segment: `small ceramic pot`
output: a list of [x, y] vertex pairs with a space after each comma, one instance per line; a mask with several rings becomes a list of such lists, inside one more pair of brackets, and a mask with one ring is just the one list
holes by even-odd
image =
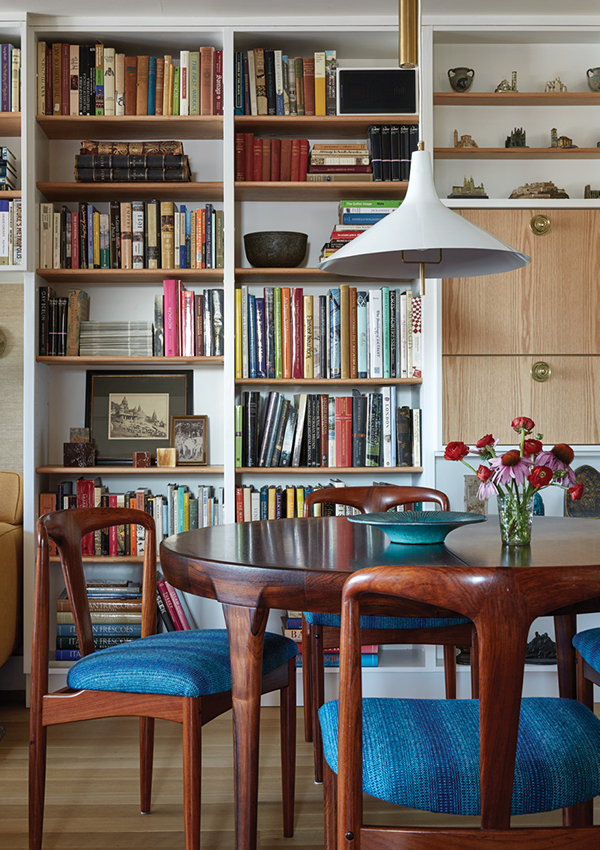
[[587, 80], [590, 90], [596, 92], [600, 92], [600, 67], [595, 67], [587, 70]]
[[464, 67], [458, 67], [453, 69], [448, 69], [448, 75], [450, 84], [453, 89], [458, 92], [466, 92], [470, 88], [474, 78], [475, 70]]

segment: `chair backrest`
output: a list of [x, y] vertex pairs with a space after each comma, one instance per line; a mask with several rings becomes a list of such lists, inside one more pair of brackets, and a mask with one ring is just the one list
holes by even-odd
[[60, 558], [64, 581], [74, 620], [81, 656], [94, 652], [94, 641], [82, 559], [82, 539], [86, 534], [117, 525], [135, 524], [145, 527], [145, 536], [142, 587], [142, 637], [156, 632], [156, 548], [154, 520], [150, 515], [142, 511], [124, 508], [99, 508], [77, 508], [53, 512], [40, 517], [37, 524], [37, 549], [34, 606], [34, 659], [32, 663], [32, 679], [37, 677], [44, 693], [47, 689], [47, 666], [49, 643], [49, 541], [53, 540], [56, 544]]
[[432, 502], [438, 504], [442, 510], [446, 511], [450, 509], [449, 498], [441, 491], [424, 487], [409, 487], [390, 485], [380, 486], [344, 487], [331, 487], [314, 490], [306, 496], [304, 504], [304, 516], [310, 516], [314, 504], [321, 503], [329, 503], [346, 505], [356, 508], [362, 513], [371, 513], [384, 512], [393, 507], [410, 504], [417, 502]]

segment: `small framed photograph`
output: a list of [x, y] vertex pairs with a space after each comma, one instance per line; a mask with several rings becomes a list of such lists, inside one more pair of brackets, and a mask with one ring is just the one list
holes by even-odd
[[97, 451], [97, 464], [132, 464], [134, 452], [148, 452], [155, 458], [158, 448], [170, 447], [169, 426], [172, 416], [190, 414], [193, 409], [193, 370], [173, 371], [141, 371], [131, 370], [109, 371], [87, 371], [86, 390], [86, 425], [90, 430], [90, 439], [95, 443]]
[[208, 417], [204, 415], [176, 415], [171, 417], [171, 446], [175, 449], [177, 465], [207, 465], [207, 457]]

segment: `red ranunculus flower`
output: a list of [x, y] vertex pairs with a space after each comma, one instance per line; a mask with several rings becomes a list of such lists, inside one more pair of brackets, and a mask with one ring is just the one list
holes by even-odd
[[491, 469], [480, 464], [476, 473], [477, 477], [480, 481], [485, 482], [491, 477], [492, 473]]
[[580, 500], [582, 498], [584, 490], [584, 483], [579, 483], [568, 489], [568, 492], [571, 496], [574, 501]]
[[546, 486], [551, 482], [553, 476], [553, 472], [548, 466], [535, 466], [532, 470], [528, 477], [528, 480], [532, 486], [538, 488]]
[[538, 453], [542, 450], [543, 446], [542, 442], [538, 440], [532, 439], [526, 439], [524, 442], [524, 446], [523, 451], [525, 456], [529, 456], [534, 455]]
[[569, 445], [565, 444], [556, 444], [551, 451], [554, 456], [560, 461], [568, 465], [573, 461], [574, 457], [574, 451]]
[[512, 421], [511, 426], [514, 430], [518, 432], [523, 429], [524, 429], [527, 434], [533, 431], [535, 427], [533, 420], [527, 417], [517, 417]]
[[493, 435], [489, 434], [480, 439], [476, 444], [476, 448], [482, 449], [489, 445], [493, 445], [495, 441]]
[[444, 455], [444, 459], [450, 460], [459, 461], [469, 453], [469, 447], [462, 441], [449, 442], [446, 448]]

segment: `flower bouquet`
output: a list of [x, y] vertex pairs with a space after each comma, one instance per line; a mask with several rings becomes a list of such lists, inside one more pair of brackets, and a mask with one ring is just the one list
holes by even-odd
[[470, 448], [463, 442], [452, 442], [447, 445], [444, 456], [447, 460], [460, 461], [475, 473], [480, 482], [478, 496], [481, 501], [495, 494], [498, 498], [498, 510], [503, 543], [513, 545], [526, 545], [530, 543], [534, 496], [536, 492], [549, 486], [557, 486], [568, 491], [574, 501], [581, 499], [585, 485], [576, 482], [575, 475], [570, 465], [575, 454], [569, 445], [562, 443], [556, 444], [550, 451], [543, 451], [542, 434], [531, 435], [536, 425], [529, 417], [518, 417], [511, 422], [512, 427], [519, 435], [519, 447], [498, 456], [494, 450], [499, 441], [490, 434], [484, 436], [478, 441], [474, 450], [487, 465], [482, 464], [476, 469], [463, 459], [470, 453]]

